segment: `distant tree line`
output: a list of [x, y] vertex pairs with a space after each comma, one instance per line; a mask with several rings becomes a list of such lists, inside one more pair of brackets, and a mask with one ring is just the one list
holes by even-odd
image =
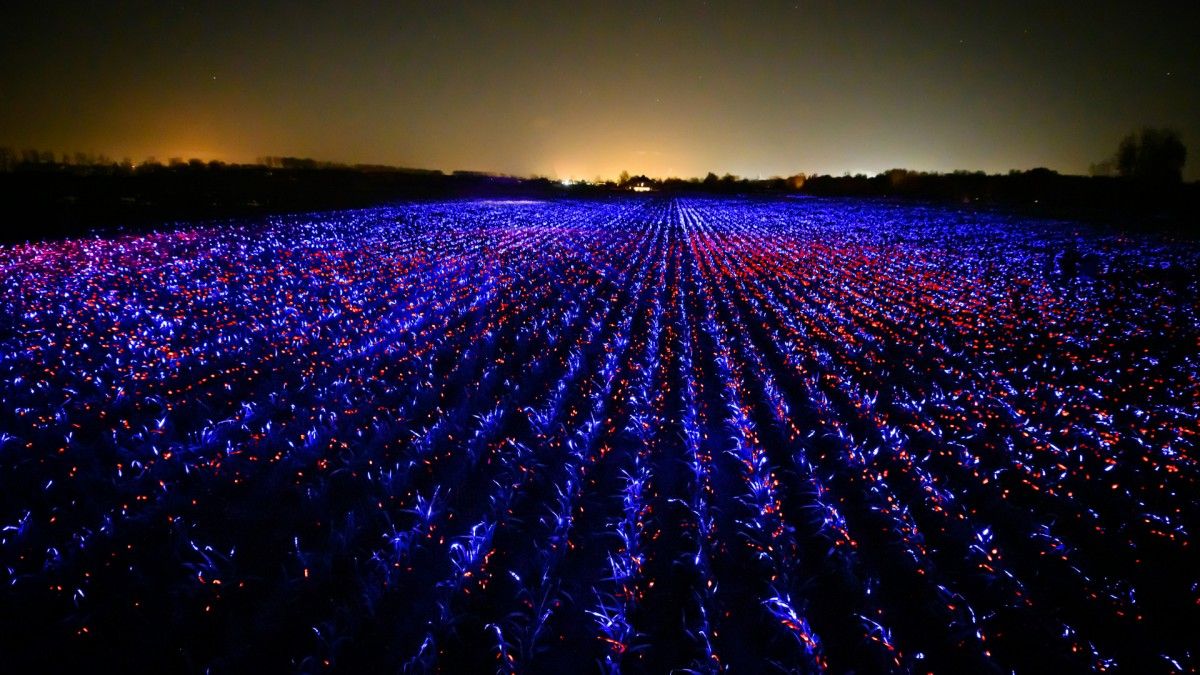
[[742, 194], [798, 192], [804, 183], [807, 177], [802, 173], [787, 177], [774, 177], [763, 179], [750, 179], [727, 173], [721, 176], [711, 172], [703, 178], [674, 178], [656, 179], [641, 175], [631, 175], [627, 172], [622, 172], [616, 181], [592, 184], [612, 189], [628, 190], [642, 188], [672, 192], [688, 192], [722, 194]]
[[[153, 171], [161, 168], [180, 169], [264, 168], [291, 171], [325, 170], [443, 174], [439, 171], [370, 164], [347, 164], [294, 156], [261, 156], [252, 164], [229, 164], [215, 160], [169, 158], [165, 164], [152, 155], [137, 163], [127, 157], [115, 160], [102, 153], [73, 152], [57, 154], [53, 151], [0, 146], [0, 171], [6, 172], [24, 169], [87, 169], [91, 172]], [[1092, 177], [1114, 177], [1162, 185], [1180, 183], [1187, 155], [1186, 148], [1176, 131], [1169, 129], [1145, 128], [1123, 138], [1113, 156], [1090, 166]], [[656, 189], [690, 190], [722, 193], [803, 191], [810, 177], [803, 173], [785, 177], [750, 179], [727, 173], [720, 176], [711, 172], [702, 178], [674, 178], [656, 179], [623, 171], [615, 181], [583, 182], [584, 186], [626, 189], [641, 187]], [[986, 176], [983, 172], [957, 171], [951, 173], [921, 172], [897, 168], [872, 176], [847, 174], [837, 178], [826, 175], [813, 176], [817, 185], [846, 184], [848, 193], [857, 191], [855, 185], [871, 185], [870, 192], [878, 192], [881, 184], [896, 188], [939, 180], [953, 182]], [[1058, 174], [1048, 169], [1039, 168], [1028, 171], [1010, 171], [1008, 176], [1046, 177]], [[453, 175], [491, 176], [481, 172], [456, 171]]]
[[102, 153], [75, 152], [69, 153], [57, 153], [48, 150], [20, 149], [0, 145], [0, 173], [23, 170], [82, 170], [86, 173], [107, 172], [154, 171], [161, 169], [196, 169], [261, 168], [285, 170], [322, 170], [395, 171], [432, 174], [440, 171], [371, 164], [348, 164], [293, 156], [261, 156], [251, 164], [229, 163], [218, 160], [204, 160], [196, 158], [170, 157], [164, 162], [153, 155], [137, 162], [128, 157], [117, 160]]
[[149, 157], [137, 162], [128, 157], [113, 159], [103, 153], [77, 152], [56, 154], [54, 151], [31, 149], [18, 150], [10, 147], [0, 146], [0, 172], [7, 172], [25, 170], [81, 170], [85, 173], [128, 172], [136, 170], [149, 171], [166, 168], [223, 168], [230, 165], [219, 160], [206, 161], [194, 158], [185, 160], [181, 157], [172, 157], [164, 164], [155, 157]]
[[[39, 237], [75, 233], [97, 225], [135, 225], [180, 220], [367, 206], [391, 200], [472, 196], [608, 196], [636, 191], [697, 194], [904, 198], [1023, 208], [1045, 215], [1118, 221], [1123, 226], [1168, 227], [1200, 234], [1200, 183], [1181, 183], [1187, 152], [1177, 132], [1146, 128], [1123, 139], [1112, 157], [1092, 166], [1092, 176], [1067, 176], [1045, 168], [989, 175], [979, 171], [925, 172], [897, 168], [874, 175], [795, 175], [753, 179], [711, 172], [702, 178], [655, 178], [623, 172], [616, 180], [570, 181], [506, 176], [470, 171], [444, 172], [369, 164], [349, 165], [306, 158], [281, 156], [260, 157], [253, 165], [171, 157], [164, 164], [151, 156], [139, 162], [82, 152], [56, 154], [49, 151], [0, 147], [0, 197], [9, 207], [46, 215], [45, 227], [38, 227]], [[0, 239], [26, 239], [30, 233], [0, 231]]]

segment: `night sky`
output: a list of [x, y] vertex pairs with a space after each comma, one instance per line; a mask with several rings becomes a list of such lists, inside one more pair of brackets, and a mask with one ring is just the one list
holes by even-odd
[[1003, 171], [1043, 166], [1074, 174], [1111, 155], [1123, 134], [1145, 125], [1176, 127], [1192, 150], [1184, 178], [1200, 179], [1200, 18], [1196, 3], [1031, 3], [1021, 8], [1013, 3], [830, 3], [570, 2], [517, 3], [391, 2], [283, 3], [119, 2], [74, 3], [6, 2], [0, 10], [0, 146], [100, 153], [139, 161], [148, 156], [250, 161], [261, 155], [307, 156], [326, 160], [579, 178], [612, 177], [622, 170], [656, 176], [702, 176], [709, 171], [750, 176], [881, 171], [890, 168]]

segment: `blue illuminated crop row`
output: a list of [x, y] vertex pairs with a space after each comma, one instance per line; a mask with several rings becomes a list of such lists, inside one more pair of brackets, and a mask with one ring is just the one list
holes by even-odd
[[165, 671], [520, 672], [1197, 672], [1200, 560], [1196, 552], [1200, 386], [1200, 246], [950, 208], [832, 200], [630, 199], [607, 201], [451, 201], [0, 248], [0, 652], [12, 670], [114, 667]]

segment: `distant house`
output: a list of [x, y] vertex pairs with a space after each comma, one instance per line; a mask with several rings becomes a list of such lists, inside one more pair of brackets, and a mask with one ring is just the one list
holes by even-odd
[[630, 181], [627, 185], [627, 188], [637, 192], [649, 192], [655, 190], [656, 186], [648, 178], [640, 177]]

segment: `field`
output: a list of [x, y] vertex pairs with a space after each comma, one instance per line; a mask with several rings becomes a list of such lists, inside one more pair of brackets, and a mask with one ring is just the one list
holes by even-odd
[[249, 669], [357, 672], [940, 672], [1196, 672], [1200, 561], [1196, 549], [1200, 366], [1199, 247], [952, 208], [865, 201], [628, 198], [611, 200], [437, 202], [0, 247], [0, 656], [14, 669], [126, 668], [215, 673]]

